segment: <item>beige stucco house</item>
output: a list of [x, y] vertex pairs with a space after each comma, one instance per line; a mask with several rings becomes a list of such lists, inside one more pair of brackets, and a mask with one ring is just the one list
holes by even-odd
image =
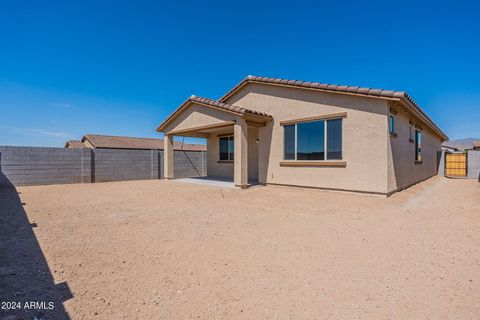
[[237, 187], [246, 188], [252, 183], [283, 185], [372, 193], [388, 195], [437, 174], [442, 141], [449, 139], [405, 92], [269, 78], [249, 76], [218, 100], [214, 100], [192, 96], [159, 126], [157, 131], [165, 133], [164, 175], [166, 179], [174, 178], [173, 157], [173, 136], [207, 137], [208, 171], [209, 177], [231, 178]]

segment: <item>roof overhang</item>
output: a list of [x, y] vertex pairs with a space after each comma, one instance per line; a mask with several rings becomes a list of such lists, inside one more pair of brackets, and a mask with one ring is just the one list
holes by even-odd
[[360, 96], [400, 102], [403, 105], [416, 117], [418, 118], [445, 141], [448, 140], [448, 136], [437, 126], [415, 102], [408, 94], [408, 92], [368, 88], [355, 86], [342, 86], [322, 83], [293, 80], [252, 76], [248, 76], [235, 86], [217, 101], [224, 103], [236, 93], [248, 85], [254, 83], [265, 85], [287, 87], [298, 89], [309, 90], [332, 93]]
[[[166, 119], [156, 130], [158, 132], [164, 132], [168, 125], [173, 121], [184, 111], [189, 107], [194, 104], [202, 107], [215, 109], [224, 112], [230, 113], [244, 118], [253, 123], [265, 123], [265, 121], [269, 121], [273, 118], [271, 116], [265, 113], [247, 109], [242, 107], [236, 106], [210, 99], [193, 96], [191, 96]], [[190, 128], [184, 131], [192, 132], [196, 128]], [[201, 131], [205, 129], [198, 126], [197, 131]], [[168, 134], [175, 134], [175, 132], [172, 132]]]

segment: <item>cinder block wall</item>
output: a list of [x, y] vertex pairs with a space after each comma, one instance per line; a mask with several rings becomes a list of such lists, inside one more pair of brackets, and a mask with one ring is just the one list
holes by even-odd
[[[156, 179], [163, 178], [163, 151], [155, 150], [127, 150], [105, 149], [75, 149], [32, 147], [0, 146], [0, 187], [51, 184], [82, 183], [129, 180]], [[174, 151], [174, 173], [176, 178], [206, 176], [207, 170], [206, 152], [192, 151]]]
[[480, 180], [480, 151], [474, 150], [468, 150], [467, 160], [467, 164], [468, 178], [476, 179]]
[[95, 182], [104, 182], [113, 181], [134, 180], [159, 179], [158, 171], [159, 172], [159, 150], [127, 150], [105, 149], [92, 149], [93, 157], [92, 169], [94, 168], [92, 179]]
[[11, 186], [51, 184], [74, 183], [90, 182], [91, 173], [90, 168], [90, 160], [91, 162], [90, 150], [84, 149], [73, 149], [38, 147], [32, 147], [0, 146], [0, 186]]

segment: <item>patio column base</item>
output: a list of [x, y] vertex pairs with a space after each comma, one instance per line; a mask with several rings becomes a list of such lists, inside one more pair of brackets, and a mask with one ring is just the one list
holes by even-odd
[[238, 187], [242, 189], [247, 189], [248, 187], [248, 185], [235, 185], [235, 187]]

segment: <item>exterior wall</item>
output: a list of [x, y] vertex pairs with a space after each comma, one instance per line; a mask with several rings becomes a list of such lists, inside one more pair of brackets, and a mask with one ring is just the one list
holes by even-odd
[[445, 176], [445, 163], [446, 159], [445, 157], [446, 151], [442, 149], [439, 153], [438, 171], [437, 174], [439, 176]]
[[[0, 146], [0, 187], [31, 185], [97, 182], [148, 179], [158, 179], [163, 177], [163, 150], [128, 150], [106, 149], [91, 149], [87, 148], [81, 149], [55, 148], [21, 147]], [[206, 176], [206, 152], [196, 151], [174, 151], [174, 172], [176, 178], [202, 176]]]
[[467, 160], [468, 162], [467, 164], [468, 178], [477, 179], [480, 181], [480, 150], [468, 150]]
[[[387, 176], [387, 143], [388, 133], [387, 112], [388, 102], [382, 99], [365, 98], [357, 96], [327, 93], [321, 93], [305, 90], [257, 84], [250, 84], [233, 95], [225, 102], [251, 109], [265, 112], [273, 116], [274, 120], [264, 127], [258, 129], [259, 135], [258, 153], [259, 157], [259, 183], [268, 183], [358, 191], [388, 193]], [[347, 117], [343, 119], [343, 158], [347, 163], [346, 168], [336, 167], [282, 167], [279, 162], [283, 160], [283, 127], [279, 125], [279, 121], [306, 117], [327, 115], [346, 111]]]
[[408, 116], [406, 112], [392, 106], [390, 107], [398, 113], [395, 116], [395, 128], [397, 136], [390, 136], [388, 140], [388, 192], [392, 192], [397, 190], [402, 189], [436, 175], [441, 165], [441, 139], [429, 129], [423, 126], [422, 129], [422, 163], [415, 163], [415, 143], [410, 141], [409, 129], [411, 120], [415, 124], [414, 119]]

